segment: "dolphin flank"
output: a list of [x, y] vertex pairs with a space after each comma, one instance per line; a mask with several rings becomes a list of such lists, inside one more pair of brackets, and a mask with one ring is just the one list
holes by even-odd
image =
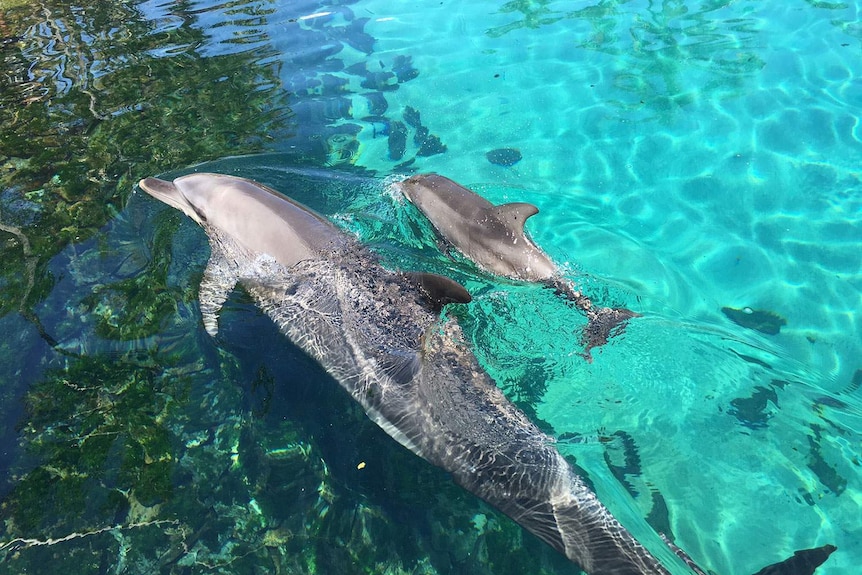
[[526, 220], [540, 211], [535, 205], [522, 202], [494, 205], [471, 190], [443, 176], [436, 174], [418, 174], [392, 185], [424, 214], [443, 238], [480, 267], [494, 274], [518, 280], [542, 283], [554, 289], [569, 300], [588, 317], [588, 323], [582, 334], [582, 341], [585, 346], [583, 356], [591, 361], [590, 349], [606, 344], [610, 337], [623, 330], [627, 321], [639, 314], [623, 308], [595, 307], [589, 298], [562, 276], [557, 266], [527, 235], [524, 228]]
[[[442, 304], [469, 302], [469, 294], [453, 280], [431, 274], [391, 272], [380, 265], [373, 253], [318, 214], [254, 181], [224, 175], [198, 173], [167, 181], [148, 177], [138, 184], [145, 192], [188, 215], [206, 231], [212, 251], [201, 285], [201, 308], [205, 329], [214, 336], [218, 331], [217, 312], [238, 281], [288, 338], [321, 365], [364, 408], [369, 417], [397, 441], [427, 461], [450, 472], [457, 483], [492, 504], [593, 575], [667, 575], [671, 573], [616, 520], [538, 428], [504, 396], [474, 357], [456, 320], [439, 317]], [[688, 571], [688, 557], [671, 545], [674, 575]], [[807, 575], [814, 571], [763, 571], [785, 575]], [[814, 558], [822, 562], [826, 558], [816, 552]]]

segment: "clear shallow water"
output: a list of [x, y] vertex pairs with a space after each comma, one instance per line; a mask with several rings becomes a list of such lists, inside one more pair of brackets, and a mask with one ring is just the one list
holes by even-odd
[[[407, 7], [370, 1], [339, 8], [314, 4], [195, 4], [180, 15], [168, 4], [140, 3], [148, 34], [165, 40], [151, 50], [160, 60], [216, 62], [241, 54], [261, 70], [251, 90], [282, 95], [254, 105], [293, 113], [284, 126], [257, 134], [270, 154], [207, 164], [210, 169], [257, 178], [313, 206], [366, 239], [395, 265], [446, 270], [473, 289], [477, 301], [458, 313], [483, 363], [513, 400], [561, 439], [561, 449], [586, 470], [604, 501], [642, 536], [646, 516], [705, 567], [726, 575], [750, 573], [801, 548], [833, 542], [840, 549], [817, 573], [850, 574], [862, 562], [860, 497], [862, 240], [859, 19], [856, 5], [731, 3], [510, 3], [488, 6], [416, 2]], [[135, 195], [121, 214], [83, 243], [69, 245], [40, 272], [55, 278], [33, 309], [56, 348], [16, 312], [3, 316], [4, 343], [4, 473], [8, 466], [5, 542], [16, 537], [55, 538], [121, 523], [138, 527], [71, 539], [58, 560], [51, 546], [25, 546], [0, 571], [69, 561], [83, 572], [147, 572], [147, 568], [241, 571], [260, 561], [304, 571], [373, 565], [442, 572], [517, 572], [519, 554], [542, 548], [534, 542], [519, 543], [491, 512], [392, 446], [318, 372], [290, 350], [240, 294], [230, 303], [220, 341], [207, 340], [193, 304], [206, 244], [200, 231]], [[582, 318], [542, 288], [510, 285], [440, 256], [417, 214], [385, 190], [386, 174], [435, 170], [473, 187], [494, 202], [529, 200], [541, 208], [528, 227], [536, 240], [602, 303], [621, 303], [644, 314], [588, 364], [581, 359], [575, 335]], [[725, 307], [771, 310], [787, 321], [776, 336], [741, 328], [720, 312]], [[127, 64], [129, 56], [106, 54], [84, 87], [92, 93]], [[517, 147], [524, 158], [510, 168], [489, 163], [487, 150]], [[58, 49], [66, 74], [56, 74], [59, 92], [74, 90], [76, 71]], [[123, 437], [99, 449], [66, 449], [71, 439], [84, 446], [100, 437]], [[179, 170], [176, 157], [166, 153], [151, 171]], [[549, 572], [572, 570], [546, 553], [540, 563]], [[423, 138], [410, 107], [446, 150]], [[189, 134], [167, 130], [158, 136], [180, 147]], [[44, 401], [76, 387], [91, 387], [61, 403]], [[180, 66], [174, 77], [179, 99], [189, 92]], [[391, 134], [398, 121], [406, 133], [403, 154]], [[115, 107], [134, 120], [135, 101], [127, 98]], [[213, 87], [243, 66], [228, 62]], [[385, 451], [377, 459], [352, 434]], [[192, 107], [184, 122], [207, 126]], [[408, 546], [392, 530], [403, 530], [419, 542]], [[134, 299], [151, 285], [160, 297]], [[245, 106], [236, 98], [220, 120]], [[476, 542], [469, 554], [454, 541]]]

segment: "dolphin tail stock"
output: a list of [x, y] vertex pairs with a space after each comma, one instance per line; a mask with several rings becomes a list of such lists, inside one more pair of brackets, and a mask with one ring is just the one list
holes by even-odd
[[[423, 367], [416, 381], [416, 397], [421, 398], [424, 408], [415, 412], [416, 428], [422, 432], [409, 434], [419, 447], [416, 451], [425, 459], [449, 472], [456, 483], [492, 505], [592, 575], [672, 575], [669, 571], [614, 517], [555, 447], [553, 441], [508, 400], [489, 375], [482, 369], [466, 344], [460, 326], [453, 320], [448, 320], [427, 331], [423, 340]], [[691, 573], [681, 563], [673, 573]], [[440, 384], [451, 380], [464, 382], [454, 386]], [[664, 559], [675, 560], [674, 554], [668, 551]]]
[[606, 344], [610, 338], [623, 332], [629, 319], [640, 316], [641, 315], [625, 308], [596, 307], [591, 300], [574, 286], [572, 282], [564, 278], [556, 277], [547, 283], [557, 293], [571, 302], [584, 313], [588, 321], [581, 334], [581, 342], [585, 348], [582, 355], [587, 362], [592, 362], [591, 349]]
[[679, 547], [663, 533], [659, 533], [660, 537], [671, 551], [675, 554], [697, 575], [707, 575], [707, 573], [701, 568], [695, 562], [684, 550]]

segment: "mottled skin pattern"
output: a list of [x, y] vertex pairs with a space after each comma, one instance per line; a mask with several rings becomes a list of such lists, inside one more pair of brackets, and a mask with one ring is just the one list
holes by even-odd
[[272, 260], [259, 261], [252, 275], [240, 280], [286, 336], [316, 360], [362, 405], [373, 421], [416, 454], [451, 473], [458, 484], [491, 503], [584, 568], [591, 575], [633, 575], [669, 573], [611, 515], [552, 445], [554, 441], [534, 426], [503, 394], [480, 366], [466, 344], [459, 325], [453, 320], [440, 320], [425, 302], [422, 292], [399, 276], [379, 266], [369, 252], [358, 246], [285, 270]]
[[[217, 333], [217, 312], [235, 283], [241, 283], [290, 340], [321, 364], [387, 433], [416, 454], [451, 473], [457, 483], [492, 504], [593, 575], [666, 575], [670, 573], [612, 516], [553, 446], [553, 442], [504, 396], [474, 358], [455, 319], [441, 319], [427, 293], [408, 275], [385, 270], [369, 250], [310, 210], [252, 181], [212, 174], [196, 174], [169, 182], [147, 177], [139, 186], [150, 194], [187, 214], [205, 229], [213, 252], [201, 288], [201, 308], [208, 333]], [[300, 244], [292, 250], [283, 245], [284, 237], [295, 237]], [[672, 573], [691, 572], [680, 561]]]

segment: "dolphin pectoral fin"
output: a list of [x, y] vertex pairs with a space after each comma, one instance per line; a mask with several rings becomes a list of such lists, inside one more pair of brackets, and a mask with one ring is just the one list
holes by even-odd
[[821, 547], [810, 549], [795, 551], [793, 556], [781, 562], [763, 568], [754, 575], [813, 575], [816, 569], [825, 562], [828, 558], [837, 548], [833, 545], [828, 544]]
[[210, 336], [215, 337], [218, 332], [218, 313], [239, 279], [239, 270], [237, 264], [232, 264], [230, 259], [225, 254], [220, 244], [216, 241], [211, 241], [211, 256], [206, 266], [200, 286], [200, 308], [205, 329]]
[[538, 208], [534, 205], [523, 202], [516, 202], [499, 205], [491, 208], [494, 214], [500, 221], [504, 222], [514, 231], [518, 233], [523, 233], [526, 220], [530, 217], [538, 213]]
[[473, 300], [468, 291], [461, 284], [450, 278], [436, 274], [424, 272], [411, 272], [404, 274], [408, 279], [420, 288], [430, 301], [434, 309], [438, 311], [445, 305], [449, 303], [468, 303]]
[[451, 261], [456, 261], [452, 253], [453, 249], [457, 250], [452, 243], [441, 236], [439, 236], [436, 243], [439, 251], [444, 255]]

